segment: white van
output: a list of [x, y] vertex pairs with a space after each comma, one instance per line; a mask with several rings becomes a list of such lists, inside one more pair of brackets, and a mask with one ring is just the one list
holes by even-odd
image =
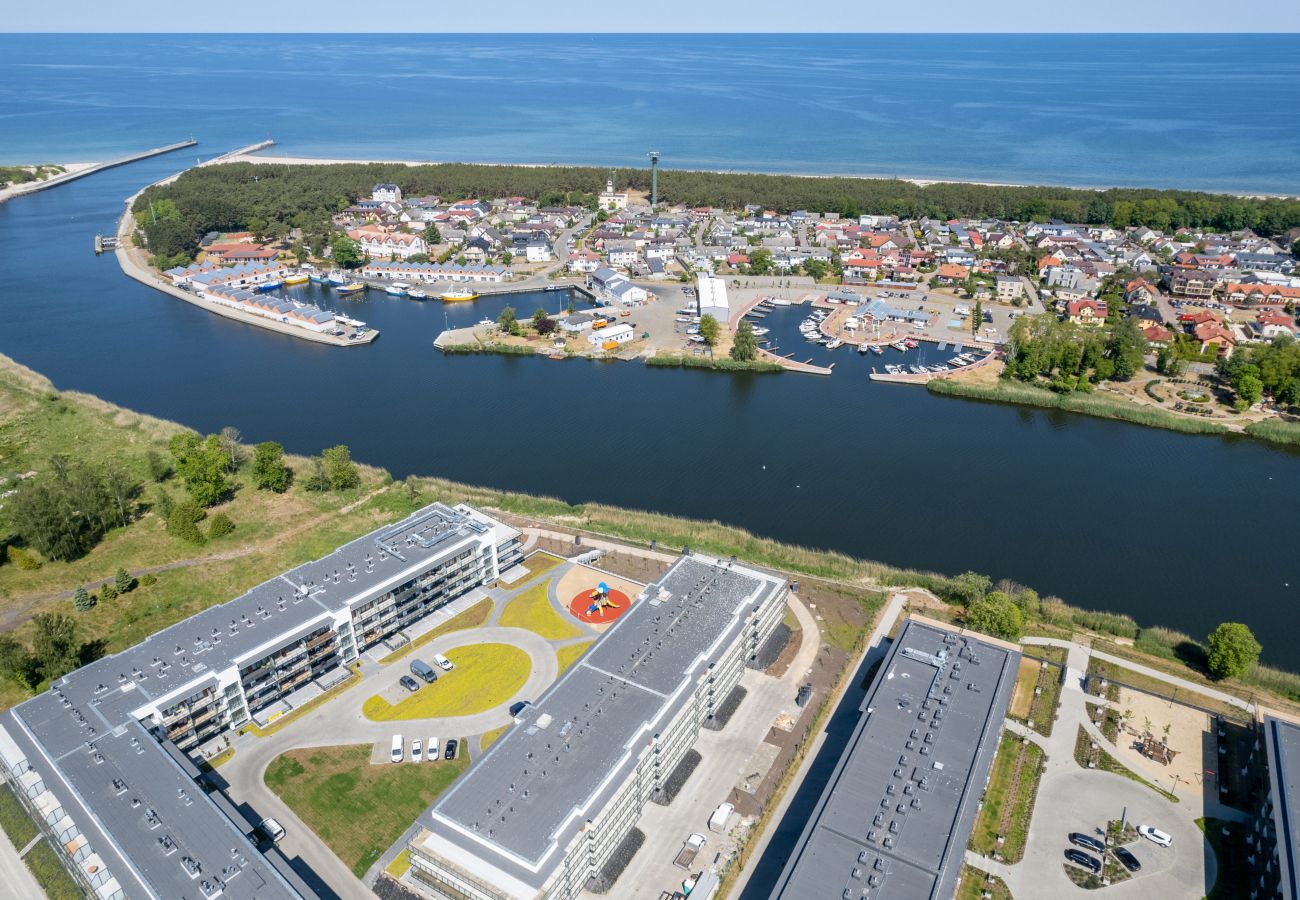
[[709, 829], [718, 832], [723, 831], [734, 809], [734, 805], [728, 802], [724, 802], [717, 808], [711, 816], [708, 823]]
[[435, 664], [445, 671], [450, 671], [454, 669], [454, 664], [446, 657], [440, 654], [434, 654], [433, 659]]
[[419, 763], [422, 759], [422, 743], [420, 739], [417, 738], [412, 740], [411, 753], [411, 758], [412, 762]]
[[440, 755], [440, 745], [438, 737], [428, 737], [426, 759], [431, 762], [435, 762], [439, 761]]
[[403, 761], [403, 738], [401, 734], [393, 736], [392, 740], [390, 758], [393, 763], [399, 763]]

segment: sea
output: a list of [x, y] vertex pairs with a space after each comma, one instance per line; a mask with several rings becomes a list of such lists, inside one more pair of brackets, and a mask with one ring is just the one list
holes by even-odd
[[[944, 398], [866, 378], [875, 358], [835, 350], [833, 376], [761, 375], [654, 369], [637, 364], [438, 354], [431, 342], [444, 327], [495, 315], [507, 301], [525, 313], [561, 302], [547, 293], [450, 306], [376, 294], [367, 300], [321, 299], [381, 329], [370, 347], [328, 348], [217, 317], [125, 278], [112, 256], [93, 256], [93, 235], [112, 232], [125, 197], [195, 161], [271, 136], [285, 154], [633, 165], [656, 148], [670, 165], [778, 171], [881, 173], [1078, 184], [1160, 184], [1282, 192], [1300, 189], [1300, 119], [1280, 112], [1300, 108], [1297, 38], [776, 37], [81, 37], [0, 36], [0, 157], [9, 162], [101, 159], [195, 135], [198, 148], [127, 165], [0, 206], [0, 351], [71, 389], [210, 432], [232, 424], [250, 441], [277, 440], [301, 454], [344, 442], [366, 463], [482, 485], [728, 522], [783, 541], [949, 574], [972, 570], [1019, 581], [1083, 607], [1118, 611], [1201, 638], [1225, 618], [1247, 622], [1263, 640], [1266, 661], [1300, 670], [1300, 556], [1300, 454], [1242, 438], [1191, 436], [1058, 412]], [[778, 344], [798, 352], [797, 310], [764, 319]]]
[[815, 174], [845, 174], [1083, 186], [1165, 187], [1234, 192], [1300, 194], [1300, 35], [220, 35], [0, 35], [0, 164], [97, 160], [194, 136], [200, 158], [271, 137], [280, 153], [318, 157], [552, 163], [636, 166], [657, 149], [665, 167]]

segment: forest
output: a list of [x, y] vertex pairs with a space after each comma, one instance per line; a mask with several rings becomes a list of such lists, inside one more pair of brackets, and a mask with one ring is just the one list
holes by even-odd
[[[1174, 190], [1114, 189], [1099, 191], [1057, 187], [1025, 187], [952, 183], [919, 185], [899, 180], [707, 172], [661, 169], [658, 192], [665, 203], [738, 209], [750, 203], [784, 213], [800, 210], [846, 214], [891, 214], [906, 218], [988, 217], [1019, 221], [1059, 219], [1087, 224], [1142, 225], [1161, 230], [1184, 226], [1228, 231], [1249, 227], [1270, 238], [1300, 224], [1300, 199], [1252, 198]], [[330, 231], [330, 216], [368, 194], [375, 183], [395, 181], [409, 198], [434, 193], [446, 199], [519, 195], [553, 203], [573, 193], [596, 194], [612, 171], [594, 167], [439, 164], [412, 166], [378, 163], [311, 166], [237, 163], [188, 170], [172, 184], [150, 187], [137, 201], [134, 209], [156, 255], [193, 251], [206, 231], [253, 228], [269, 235], [282, 235], [292, 228], [321, 237]], [[649, 191], [649, 172], [641, 169], [614, 169], [612, 174], [618, 188]], [[158, 201], [170, 200], [176, 213], [162, 219], [156, 212]]]

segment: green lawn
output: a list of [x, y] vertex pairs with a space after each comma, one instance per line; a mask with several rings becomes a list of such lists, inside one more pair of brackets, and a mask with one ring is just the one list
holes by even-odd
[[485, 733], [480, 738], [480, 750], [485, 751], [500, 737], [511, 727], [511, 723]]
[[359, 879], [419, 815], [469, 764], [468, 754], [454, 761], [370, 765], [371, 744], [294, 750], [277, 757], [266, 771], [265, 783], [348, 865]]
[[542, 582], [526, 590], [511, 600], [502, 613], [499, 624], [503, 626], [523, 628], [532, 631], [549, 640], [561, 640], [579, 636], [583, 633], [579, 627], [562, 617], [551, 605], [548, 595], [548, 582]]
[[36, 824], [30, 818], [10, 786], [4, 785], [0, 790], [0, 826], [15, 846], [20, 850], [37, 835], [38, 831]]
[[85, 894], [78, 883], [66, 872], [55, 851], [45, 840], [32, 847], [24, 861], [49, 900], [83, 900]]
[[[1005, 734], [999, 744], [985, 796], [971, 836], [970, 849], [984, 855], [999, 854], [1007, 863], [1015, 863], [1022, 858], [1039, 782], [1044, 753], [1034, 742], [1023, 742], [1017, 735]], [[996, 840], [1001, 834], [1006, 839], [1000, 846]]]
[[559, 668], [561, 674], [571, 667], [595, 641], [586, 641], [567, 645], [559, 648], [556, 652]]
[[983, 872], [968, 865], [964, 865], [962, 869], [961, 878], [954, 900], [982, 900], [985, 889], [991, 893], [993, 900], [1012, 900], [1012, 895], [1004, 882], [995, 876], [987, 875]]
[[489, 643], [463, 646], [449, 651], [445, 654], [455, 665], [454, 671], [439, 674], [438, 680], [432, 684], [421, 684], [421, 688], [394, 705], [378, 694], [363, 703], [363, 715], [375, 721], [388, 721], [470, 715], [485, 711], [504, 703], [522, 687], [531, 673], [531, 658], [523, 651], [507, 644]]
[[527, 557], [521, 564], [529, 572], [528, 579], [534, 578], [552, 570], [567, 561], [562, 558], [540, 550]]

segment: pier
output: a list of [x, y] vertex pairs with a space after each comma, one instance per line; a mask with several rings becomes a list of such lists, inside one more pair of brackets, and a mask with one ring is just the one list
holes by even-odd
[[32, 182], [14, 186], [11, 190], [12, 197], [46, 190], [71, 181], [108, 169], [193, 146], [198, 143], [195, 138], [160, 147], [92, 165], [74, 172], [67, 172], [42, 181]]

